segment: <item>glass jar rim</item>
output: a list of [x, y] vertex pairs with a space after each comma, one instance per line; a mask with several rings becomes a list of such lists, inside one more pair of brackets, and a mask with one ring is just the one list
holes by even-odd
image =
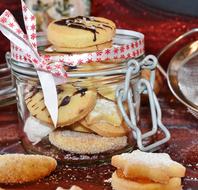
[[[108, 75], [122, 75], [126, 73], [127, 67], [127, 62], [129, 59], [117, 61], [116, 59], [110, 62], [106, 63], [100, 62], [93, 62], [92, 66], [95, 66], [91, 69], [93, 70], [87, 69], [87, 64], [89, 67], [89, 63], [87, 63], [79, 65], [74, 69], [74, 67], [66, 66], [64, 66], [68, 68], [66, 70], [68, 77], [72, 78], [85, 77], [110, 76]], [[129, 44], [130, 42], [134, 42], [137, 40], [143, 39], [144, 35], [141, 33], [129, 30], [120, 29], [116, 29], [116, 34], [114, 38], [113, 39], [113, 44], [118, 46], [123, 45]], [[37, 73], [34, 67], [31, 63], [26, 62], [18, 61], [13, 58], [10, 58], [10, 63], [13, 73], [17, 73], [18, 75], [33, 78], [38, 78]], [[43, 49], [42, 48], [50, 44], [47, 40], [46, 35], [46, 34], [42, 32], [41, 32], [37, 34], [38, 48]], [[141, 54], [141, 55], [135, 58], [138, 61], [144, 58], [144, 54]], [[40, 53], [42, 54], [42, 49], [41, 51]]]

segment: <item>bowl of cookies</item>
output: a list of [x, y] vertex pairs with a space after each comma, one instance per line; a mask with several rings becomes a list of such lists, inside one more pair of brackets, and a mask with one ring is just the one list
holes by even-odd
[[[116, 29], [114, 22], [108, 19], [99, 17], [86, 17], [80, 16], [60, 19], [50, 23], [47, 29], [47, 34], [42, 33], [40, 34], [32, 33], [35, 29], [33, 22], [35, 18], [32, 15], [29, 22], [25, 20], [25, 26], [27, 31], [27, 35], [20, 36], [22, 32], [13, 33], [9, 25], [4, 25], [6, 32], [10, 32], [11, 38], [7, 37], [12, 41], [10, 57], [6, 59], [10, 64], [15, 81], [16, 86], [18, 111], [23, 145], [27, 152], [51, 156], [60, 161], [64, 161], [68, 163], [89, 163], [103, 161], [109, 159], [115, 154], [128, 151], [133, 150], [135, 143], [141, 150], [150, 150], [155, 148], [166, 142], [170, 137], [169, 132], [161, 122], [161, 111], [155, 95], [153, 89], [157, 60], [153, 55], [144, 56], [144, 35], [138, 32], [120, 29]], [[151, 110], [152, 126], [150, 130], [143, 134], [138, 127], [141, 94], [148, 94]], [[156, 134], [159, 127], [164, 132], [165, 137], [159, 141], [150, 143], [147, 147], [143, 141]], [[56, 83], [56, 94], [52, 93], [53, 84], [44, 77], [50, 73], [54, 76]], [[149, 79], [142, 78], [141, 75], [143, 69], [150, 71]], [[52, 115], [53, 110], [57, 110], [57, 117], [55, 123]], [[29, 17], [27, 9], [23, 9], [24, 19]], [[42, 87], [44, 83], [47, 86], [49, 91]], [[55, 100], [57, 103], [57, 107], [52, 107]], [[60, 80], [64, 76], [67, 80]], [[4, 16], [8, 16], [7, 11]]]

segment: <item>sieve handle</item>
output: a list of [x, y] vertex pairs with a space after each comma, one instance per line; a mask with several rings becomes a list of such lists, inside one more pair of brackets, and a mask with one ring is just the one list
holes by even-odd
[[178, 42], [188, 36], [190, 36], [190, 35], [198, 32], [198, 28], [193, 28], [195, 29], [192, 29], [186, 32], [178, 37], [174, 40], [172, 41], [163, 48], [157, 56], [158, 59], [168, 50], [172, 47]]
[[[157, 58], [149, 54], [144, 60], [139, 63], [135, 60], [130, 60], [128, 63], [128, 69], [126, 73], [125, 83], [116, 89], [116, 93], [117, 103], [119, 108], [126, 123], [132, 130], [133, 135], [137, 142], [138, 148], [143, 151], [152, 151], [156, 149], [161, 145], [167, 142], [170, 138], [170, 134], [167, 128], [162, 124], [161, 119], [161, 111], [159, 103], [155, 94], [153, 91], [154, 75], [155, 71], [154, 69], [157, 64]], [[150, 106], [152, 122], [152, 126], [150, 130], [143, 134], [137, 125], [136, 120], [137, 116], [135, 111], [138, 105], [134, 100], [134, 93], [144, 94], [148, 94]], [[145, 79], [139, 79], [136, 85], [136, 92], [131, 88], [130, 83], [131, 75], [139, 73], [141, 68], [151, 69], [152, 74], [149, 82]], [[145, 139], [154, 135], [157, 133], [159, 128], [164, 134], [164, 138], [153, 143], [145, 146], [144, 141]], [[128, 115], [125, 109], [123, 104], [127, 102], [129, 110], [129, 114]]]

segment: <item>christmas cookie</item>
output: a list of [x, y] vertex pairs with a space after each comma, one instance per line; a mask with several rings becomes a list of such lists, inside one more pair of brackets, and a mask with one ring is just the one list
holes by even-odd
[[66, 52], [77, 53], [82, 52], [80, 53], [86, 52], [90, 52], [103, 50], [103, 49], [112, 47], [112, 41], [108, 42], [101, 44], [96, 45], [82, 48], [66, 47], [60, 47], [53, 45], [45, 49], [45, 52], [51, 53], [52, 52], [57, 52], [62, 53]]
[[127, 138], [126, 136], [120, 137], [115, 137], [117, 138], [112, 137], [108, 138], [109, 137], [103, 137], [95, 134], [78, 132], [66, 130], [56, 130], [49, 134], [49, 139], [51, 143], [52, 144], [62, 150], [68, 151], [73, 153], [82, 154], [95, 154], [104, 152], [112, 150], [118, 150], [127, 146]]
[[94, 123], [90, 125], [87, 124], [86, 120], [82, 120], [80, 121], [83, 126], [88, 129], [95, 132], [97, 134], [101, 136], [108, 137], [118, 137], [125, 136], [129, 130], [124, 124], [122, 124], [119, 126], [112, 126], [114, 125], [107, 123], [109, 122], [101, 121], [100, 121], [96, 123]]
[[[86, 116], [94, 107], [96, 102], [96, 98], [97, 94], [94, 90], [90, 90], [86, 88], [81, 89], [77, 89], [71, 85], [67, 85], [65, 88], [58, 87], [57, 91], [58, 95], [58, 118], [57, 127], [66, 126], [74, 123]], [[26, 100], [25, 101], [28, 109], [32, 116], [36, 117], [38, 119], [43, 122], [50, 124], [52, 124], [52, 121], [48, 111], [44, 103], [44, 101], [43, 94], [41, 90], [37, 90], [30, 93], [26, 96]]]
[[96, 102], [96, 104], [94, 108], [85, 118], [86, 121], [88, 125], [91, 125], [100, 122], [105, 121], [105, 122], [110, 124], [113, 126], [121, 126], [122, 122], [122, 117], [120, 112], [119, 111], [118, 107], [115, 102], [105, 99], [101, 98], [98, 98]]
[[124, 136], [127, 134], [128, 130], [128, 128], [124, 125], [122, 121], [123, 121], [122, 117], [115, 102], [106, 99], [100, 98], [98, 98], [96, 102], [96, 104], [93, 110], [82, 120], [80, 122], [82, 125], [98, 134], [99, 135], [106, 137], [117, 137]]
[[98, 98], [96, 102], [96, 104], [93, 110], [82, 120], [80, 122], [82, 125], [98, 134], [99, 135], [106, 137], [114, 137], [125, 136], [128, 131], [128, 128], [123, 125], [122, 122], [122, 117], [115, 102], [106, 99], [100, 98]]
[[167, 184], [164, 184], [156, 183], [150, 180], [140, 179], [138, 181], [138, 179], [134, 181], [129, 179], [126, 177], [124, 175], [120, 170], [117, 170], [113, 173], [112, 178], [112, 182], [111, 182], [113, 190], [182, 190], [181, 182], [181, 178], [171, 178]]
[[69, 126], [69, 129], [73, 131], [87, 133], [92, 133], [94, 132], [89, 129], [83, 126], [81, 123], [77, 122], [78, 123], [75, 123]]
[[115, 97], [116, 89], [118, 86], [118, 84], [109, 84], [111, 85], [106, 85], [102, 87], [99, 87], [97, 90], [99, 94], [108, 99], [114, 101], [116, 101], [116, 95]]
[[185, 176], [185, 171], [186, 171], [185, 167], [180, 164], [177, 162], [172, 160], [168, 154], [164, 153], [148, 153], [137, 150], [130, 153], [124, 153], [120, 155], [113, 156], [112, 159], [112, 165], [117, 168], [117, 169], [122, 171], [125, 177], [134, 181], [137, 179], [146, 179], [157, 183], [164, 184], [168, 184], [172, 178], [175, 182], [175, 178], [180, 178]]
[[14, 154], [8, 154], [4, 155], [0, 155], [0, 183], [6, 183], [4, 184], [11, 183], [23, 183], [37, 180], [49, 175], [52, 171], [54, 171], [57, 165], [57, 164], [56, 160], [50, 157], [38, 155], [34, 155]]
[[90, 17], [76, 16], [78, 17], [65, 18], [52, 22], [48, 27], [47, 33], [48, 39], [55, 47], [71, 49], [80, 49], [93, 47], [97, 46], [101, 44], [106, 44], [105, 47], [110, 47], [111, 45], [110, 43], [115, 33], [115, 24], [111, 21], [107, 19], [98, 17]]

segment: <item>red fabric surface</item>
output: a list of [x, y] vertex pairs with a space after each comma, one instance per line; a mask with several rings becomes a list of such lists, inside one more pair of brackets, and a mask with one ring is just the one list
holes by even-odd
[[[0, 3], [0, 14], [3, 13], [4, 10], [7, 9], [12, 12], [12, 13], [20, 24], [24, 23], [22, 21], [22, 14], [20, 4], [20, 0], [1, 0]], [[1, 34], [1, 31], [0, 34], [0, 63], [4, 62], [5, 60], [4, 58], [5, 52], [9, 50], [10, 44], [8, 40]]]
[[[181, 15], [176, 14], [156, 9], [144, 4], [139, 1], [135, 0], [119, 0], [121, 1], [115, 0], [92, 0], [92, 15], [96, 16], [100, 16], [108, 18], [112, 20], [117, 24], [117, 28], [121, 28], [130, 29], [144, 33], [145, 35], [146, 52], [149, 53], [158, 54], [161, 50], [164, 47], [171, 41], [180, 35], [193, 28], [198, 27], [198, 18]], [[167, 65], [167, 61], [172, 55], [174, 51], [186, 43], [190, 40], [195, 40], [195, 35], [191, 36], [191, 37], [180, 43], [173, 49], [169, 52], [168, 57], [166, 55], [163, 60], [163, 64]]]

